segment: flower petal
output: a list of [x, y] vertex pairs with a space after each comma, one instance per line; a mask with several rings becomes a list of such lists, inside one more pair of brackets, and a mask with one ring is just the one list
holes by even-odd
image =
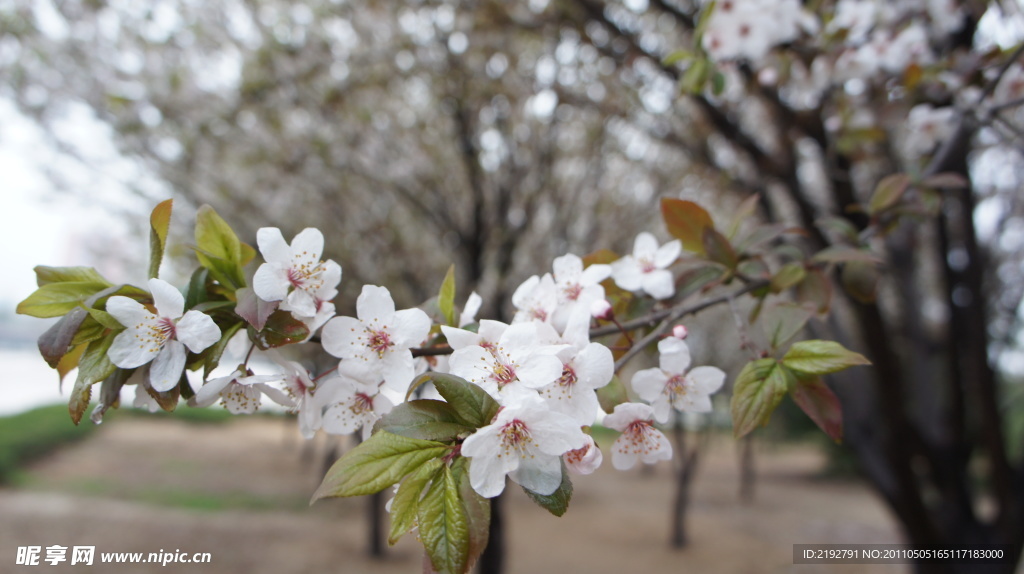
[[560, 283], [578, 283], [583, 272], [583, 262], [577, 255], [569, 253], [554, 259], [552, 267], [555, 279]]
[[361, 340], [365, 330], [360, 320], [350, 317], [334, 317], [324, 325], [321, 331], [321, 342], [325, 351], [338, 358], [349, 358], [361, 356], [365, 348], [365, 343]]
[[230, 384], [237, 372], [231, 375], [209, 380], [196, 392], [194, 399], [197, 407], [206, 407], [212, 405], [220, 397], [220, 393]]
[[671, 272], [663, 269], [658, 269], [644, 274], [640, 277], [643, 290], [656, 299], [666, 299], [672, 297], [675, 293], [674, 279]]
[[152, 313], [144, 306], [140, 303], [127, 297], [121, 296], [111, 296], [106, 303], [106, 311], [112, 315], [123, 325], [131, 330], [135, 330], [141, 323], [144, 326], [154, 324], [158, 317]]
[[419, 308], [411, 308], [397, 311], [394, 316], [390, 333], [396, 349], [407, 349], [423, 342], [429, 333], [432, 322], [428, 315]]
[[357, 315], [360, 320], [366, 322], [376, 319], [383, 322], [388, 322], [395, 313], [395, 307], [393, 299], [388, 289], [385, 287], [370, 285], [364, 285], [360, 295], [357, 299]]
[[521, 458], [518, 468], [509, 475], [512, 480], [527, 489], [538, 494], [546, 496], [555, 492], [560, 486], [562, 479], [562, 471], [559, 456], [554, 456], [537, 454], [537, 455]]
[[291, 283], [288, 278], [287, 269], [283, 264], [275, 262], [268, 262], [261, 265], [257, 270], [253, 278], [253, 290], [259, 298], [265, 301], [281, 301], [286, 297], [291, 286]]
[[650, 368], [636, 372], [633, 376], [631, 382], [631, 386], [640, 398], [651, 403], [658, 398], [664, 391], [665, 386], [669, 378], [663, 370], [659, 368]]
[[265, 227], [267, 228], [260, 228], [257, 232], [257, 244], [262, 255], [265, 261], [269, 263], [277, 263], [282, 265], [286, 268], [291, 265], [291, 250], [284, 238], [279, 228]]
[[154, 344], [152, 339], [137, 336], [137, 330], [127, 329], [116, 336], [107, 353], [109, 359], [117, 366], [123, 368], [136, 368], [152, 361], [161, 349], [161, 345]]
[[461, 328], [457, 329], [446, 325], [442, 325], [441, 329], [447, 340], [450, 347], [454, 350], [458, 350], [470, 346], [479, 345], [482, 340], [481, 336], [477, 333], [472, 332]]
[[178, 384], [185, 367], [186, 360], [185, 347], [180, 341], [168, 340], [154, 360], [150, 368], [150, 383], [153, 389], [159, 392], [167, 392]]
[[645, 258], [649, 260], [653, 259], [659, 247], [658, 241], [653, 234], [645, 231], [638, 234], [634, 242], [633, 256], [638, 259]]
[[653, 261], [656, 267], [664, 269], [674, 263], [678, 258], [682, 250], [682, 244], [677, 238], [663, 245], [657, 249]]
[[691, 355], [687, 344], [683, 341], [674, 337], [668, 337], [659, 343], [659, 367], [667, 373], [676, 374], [683, 374], [691, 363]]
[[555, 356], [534, 354], [523, 360], [516, 370], [517, 377], [527, 388], [538, 389], [552, 383], [560, 377], [563, 369], [563, 363]]
[[611, 266], [607, 264], [593, 264], [584, 269], [579, 282], [585, 286], [595, 285], [611, 276], [612, 270]]
[[177, 340], [184, 344], [194, 353], [199, 353], [219, 341], [221, 337], [221, 332], [219, 328], [209, 316], [199, 311], [190, 310], [177, 322], [175, 331]]
[[636, 291], [642, 288], [644, 274], [637, 260], [633, 257], [627, 255], [611, 264], [612, 270], [612, 277], [617, 286], [628, 291]]
[[725, 374], [722, 370], [716, 367], [708, 366], [701, 366], [695, 368], [688, 373], [687, 377], [693, 384], [696, 391], [701, 394], [705, 395], [709, 395], [718, 391], [724, 385]]
[[315, 228], [306, 228], [295, 236], [291, 242], [292, 266], [300, 262], [315, 265], [319, 263], [324, 247], [324, 237], [321, 231]]
[[184, 297], [178, 289], [169, 283], [159, 279], [154, 278], [149, 280], [149, 287], [154, 299], [154, 303], [158, 316], [175, 319], [182, 316], [184, 309]]

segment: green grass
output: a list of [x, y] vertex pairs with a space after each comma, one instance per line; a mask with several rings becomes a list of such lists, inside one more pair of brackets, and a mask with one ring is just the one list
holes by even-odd
[[38, 408], [15, 415], [0, 418], [0, 484], [6, 484], [14, 480], [19, 469], [29, 462], [47, 455], [62, 446], [86, 438], [96, 427], [87, 421], [77, 427], [71, 422], [67, 407], [62, 404]]

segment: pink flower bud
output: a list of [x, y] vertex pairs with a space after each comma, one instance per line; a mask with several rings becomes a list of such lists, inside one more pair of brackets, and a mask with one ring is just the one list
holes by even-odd
[[681, 325], [675, 325], [672, 330], [672, 336], [682, 340], [686, 338], [688, 334], [688, 330], [685, 326]]
[[611, 304], [606, 300], [600, 299], [593, 302], [590, 307], [590, 313], [592, 317], [601, 320], [611, 320], [614, 315]]

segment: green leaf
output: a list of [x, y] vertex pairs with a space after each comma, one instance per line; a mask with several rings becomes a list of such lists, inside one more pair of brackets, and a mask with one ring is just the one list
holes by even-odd
[[[82, 323], [71, 342], [71, 347], [87, 343], [100, 338], [107, 334], [108, 328], [100, 323], [90, 315]], [[123, 327], [118, 324], [117, 332], [123, 331]], [[73, 310], [69, 315], [75, 312]]]
[[821, 375], [838, 372], [852, 366], [861, 365], [869, 365], [870, 363], [864, 356], [848, 350], [838, 343], [833, 341], [817, 340], [808, 340], [795, 343], [789, 350], [782, 359], [782, 363], [788, 368], [803, 374], [814, 375]]
[[856, 300], [862, 303], [869, 304], [875, 302], [877, 296], [878, 284], [880, 280], [880, 273], [874, 264], [854, 261], [844, 265], [840, 274], [841, 283], [846, 291]]
[[491, 500], [481, 496], [472, 488], [468, 470], [469, 462], [467, 458], [458, 457], [451, 466], [452, 473], [457, 478], [460, 496], [465, 509], [468, 523], [469, 547], [467, 566], [472, 567], [487, 546], [489, 537], [491, 514]]
[[36, 266], [34, 270], [36, 274], [37, 284], [40, 287], [53, 283], [76, 282], [83, 283], [101, 283], [111, 287], [113, 284], [108, 281], [92, 267], [60, 267]]
[[375, 424], [374, 431], [383, 431], [411, 438], [444, 442], [455, 440], [458, 435], [473, 433], [477, 428], [466, 425], [452, 406], [442, 401], [422, 399], [405, 402], [395, 407]]
[[841, 442], [843, 434], [841, 406], [837, 397], [825, 384], [820, 378], [814, 377], [810, 378], [798, 378], [797, 383], [792, 392], [792, 396], [796, 404], [831, 438], [837, 443]]
[[710, 62], [704, 58], [694, 58], [680, 80], [680, 89], [683, 93], [690, 94], [696, 94], [702, 92], [708, 80], [710, 73]]
[[418, 519], [419, 535], [435, 571], [442, 574], [463, 574], [468, 571], [470, 546], [468, 517], [460, 496], [459, 482], [449, 466], [443, 466], [441, 472], [431, 483], [419, 504]]
[[597, 389], [596, 391], [600, 406], [606, 413], [610, 413], [614, 411], [615, 406], [629, 401], [628, 395], [625, 387], [617, 375], [613, 375], [611, 381], [604, 386]]
[[922, 186], [934, 189], [964, 189], [969, 187], [970, 183], [968, 179], [959, 173], [951, 172], [944, 172], [927, 177], [921, 183]]
[[815, 223], [822, 231], [830, 231], [835, 234], [840, 238], [851, 243], [857, 243], [859, 240], [859, 231], [848, 219], [835, 216], [828, 216], [817, 219]]
[[784, 265], [771, 277], [771, 289], [773, 293], [779, 293], [803, 281], [806, 276], [806, 269], [802, 263], [798, 262], [792, 262]]
[[439, 393], [454, 410], [460, 421], [475, 429], [488, 425], [496, 415], [501, 406], [480, 387], [461, 378], [453, 375], [433, 372], [428, 372], [415, 379], [410, 387], [407, 397], [419, 386], [428, 382], [432, 382]]
[[455, 267], [453, 263], [449, 268], [442, 283], [439, 293], [437, 303], [447, 325], [451, 326], [455, 326], [456, 322], [454, 310], [454, 302], [456, 286], [455, 283]]
[[309, 334], [309, 329], [303, 322], [293, 317], [290, 312], [278, 310], [271, 314], [262, 330], [255, 334], [254, 340], [259, 347], [264, 350], [305, 341]]
[[753, 216], [761, 199], [760, 193], [755, 193], [743, 200], [736, 209], [729, 226], [727, 236], [730, 240], [735, 239], [744, 221]]
[[208, 269], [212, 277], [226, 287], [236, 289], [246, 286], [242, 268], [244, 255], [242, 245], [237, 236], [227, 223], [208, 205], [203, 205], [198, 209], [195, 234], [197, 258], [202, 266]]
[[762, 323], [770, 346], [773, 350], [779, 348], [802, 331], [809, 319], [813, 316], [814, 312], [807, 307], [789, 303], [781, 303], [771, 307], [763, 314]]
[[703, 231], [703, 246], [708, 258], [712, 261], [719, 263], [730, 270], [734, 270], [738, 264], [738, 258], [734, 249], [726, 237], [717, 231], [712, 227], [705, 227]]
[[221, 338], [215, 344], [201, 352], [199, 356], [204, 369], [204, 379], [208, 379], [213, 370], [219, 366], [219, 362], [229, 342], [239, 330], [243, 327], [243, 323], [237, 321], [225, 328], [221, 328]]
[[832, 295], [832, 287], [831, 283], [822, 271], [818, 269], [810, 269], [807, 273], [803, 280], [796, 286], [796, 297], [798, 301], [812, 305], [819, 314], [827, 313], [830, 307]]
[[55, 368], [72, 344], [74, 337], [89, 314], [82, 307], [75, 307], [66, 314], [39, 337], [38, 342], [38, 348], [45, 361], [49, 364], [51, 368]]
[[376, 433], [340, 458], [330, 469], [312, 498], [312, 502], [324, 498], [354, 496], [376, 493], [396, 483], [409, 473], [428, 461], [450, 452], [450, 447], [442, 443], [405, 437], [382, 431]]
[[209, 299], [209, 295], [206, 284], [209, 277], [209, 271], [202, 267], [200, 267], [195, 270], [190, 278], [189, 284], [185, 296], [185, 309], [191, 309], [201, 303], [205, 302]]
[[845, 263], [849, 262], [880, 263], [882, 259], [868, 250], [844, 246], [833, 246], [822, 250], [817, 253], [811, 258], [813, 262], [826, 263]]
[[173, 204], [173, 199], [168, 199], [158, 204], [153, 210], [150, 217], [150, 251], [151, 249], [148, 277], [155, 278], [159, 276], [159, 270], [165, 249], [169, 228]]
[[88, 344], [81, 344], [74, 347], [63, 356], [54, 368], [57, 370], [59, 378], [59, 386], [62, 391], [63, 380], [73, 369], [77, 368], [80, 360]]
[[869, 214], [876, 214], [895, 205], [900, 199], [909, 187], [911, 183], [911, 178], [907, 175], [902, 173], [898, 173], [884, 177], [878, 184], [869, 202], [867, 210]]
[[746, 365], [738, 376], [734, 386], [731, 408], [735, 437], [739, 438], [746, 435], [757, 427], [765, 425], [779, 403], [796, 381], [792, 372], [773, 358], [754, 360]]
[[69, 398], [69, 412], [73, 421], [77, 426], [89, 404], [92, 385], [110, 376], [117, 367], [108, 358], [107, 353], [115, 337], [115, 333], [111, 333], [107, 336], [89, 343], [79, 361], [77, 378]]
[[692, 52], [685, 50], [675, 50], [662, 59], [662, 64], [665, 66], [671, 66], [677, 63], [686, 61], [694, 57]]
[[553, 493], [549, 495], [542, 495], [532, 491], [523, 487], [524, 492], [536, 503], [556, 516], [560, 516], [564, 515], [568, 508], [573, 492], [573, 487], [563, 459], [562, 464], [562, 480], [557, 490]]
[[124, 327], [120, 322], [109, 313], [105, 311], [93, 308], [88, 308], [87, 310], [89, 315], [101, 325], [106, 328], [117, 330], [123, 329]]
[[28, 297], [19, 303], [16, 309], [17, 313], [24, 314], [39, 318], [49, 318], [62, 316], [82, 304], [90, 297], [110, 287], [109, 283], [102, 281], [73, 281], [69, 282], [48, 283], [40, 287]]
[[419, 505], [424, 489], [430, 481], [436, 479], [444, 462], [439, 457], [426, 462], [402, 481], [392, 501], [389, 513], [391, 521], [388, 539], [389, 544], [393, 545], [410, 530], [415, 526], [418, 514]]
[[664, 221], [670, 234], [681, 241], [685, 249], [699, 255], [705, 255], [705, 250], [703, 240], [705, 228], [714, 228], [712, 219], [708, 212], [694, 202], [671, 198], [662, 198], [661, 203], [661, 210]]

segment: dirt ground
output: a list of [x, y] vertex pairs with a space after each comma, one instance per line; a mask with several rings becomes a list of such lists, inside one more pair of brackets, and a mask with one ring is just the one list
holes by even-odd
[[[409, 535], [380, 559], [366, 558], [365, 499], [330, 500], [308, 507], [307, 500], [318, 484], [328, 443], [301, 441], [291, 421], [262, 418], [244, 419], [221, 425], [189, 425], [178, 421], [125, 418], [109, 422], [86, 440], [32, 466], [16, 487], [0, 489], [0, 572], [198, 572], [272, 574], [287, 573], [412, 573], [420, 570], [421, 549]], [[908, 572], [906, 566], [850, 565], [792, 565], [793, 543], [899, 543], [896, 527], [880, 501], [863, 484], [818, 480], [821, 458], [810, 448], [765, 448], [758, 455], [757, 500], [748, 506], [738, 502], [735, 444], [725, 439], [713, 442], [695, 482], [689, 524], [691, 543], [685, 550], [669, 549], [667, 528], [672, 497], [671, 469], [665, 462], [650, 471], [617, 472], [607, 464], [594, 475], [574, 478], [575, 494], [568, 514], [558, 519], [530, 502], [514, 484], [507, 490], [508, 568], [509, 573], [577, 572], [810, 573]], [[15, 566], [18, 546], [96, 546], [95, 565]], [[211, 564], [99, 564], [99, 552], [210, 552]]]

